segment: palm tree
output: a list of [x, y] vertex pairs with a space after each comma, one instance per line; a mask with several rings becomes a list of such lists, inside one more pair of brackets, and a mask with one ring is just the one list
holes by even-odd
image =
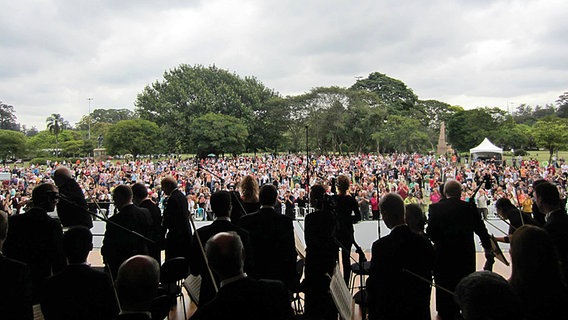
[[47, 129], [51, 132], [55, 134], [56, 144], [56, 154], [57, 156], [59, 151], [58, 142], [58, 134], [62, 132], [65, 125], [65, 121], [64, 120], [61, 116], [60, 114], [51, 114], [46, 120], [47, 125]]

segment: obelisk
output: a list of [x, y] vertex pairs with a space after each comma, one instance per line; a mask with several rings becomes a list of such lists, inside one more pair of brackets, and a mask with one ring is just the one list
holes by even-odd
[[445, 126], [445, 122], [442, 122], [440, 127], [440, 131], [438, 140], [437, 149], [437, 153], [438, 155], [442, 155], [446, 153], [448, 148], [447, 146], [446, 139]]

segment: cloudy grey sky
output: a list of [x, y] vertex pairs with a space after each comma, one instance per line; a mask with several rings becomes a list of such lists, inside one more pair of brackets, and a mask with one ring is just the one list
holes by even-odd
[[522, 103], [542, 105], [555, 102], [559, 95], [568, 90], [568, 18], [568, 0], [477, 0], [420, 0], [346, 1], [322, 0], [305, 1], [281, 0], [211, 0], [203, 1], [181, 0], [160, 1], [140, 0], [41, 0], [0, 0], [0, 100], [14, 106], [19, 123], [44, 130], [46, 118], [52, 113], [59, 113], [73, 125], [88, 112], [88, 98], [93, 98], [91, 108], [133, 108], [136, 97], [146, 85], [162, 78], [163, 72], [182, 64], [214, 65], [242, 76], [255, 76], [267, 86], [284, 95], [300, 94], [320, 86], [351, 86], [356, 78], [377, 71], [403, 81], [422, 99], [434, 99], [465, 107], [496, 106], [504, 108]]

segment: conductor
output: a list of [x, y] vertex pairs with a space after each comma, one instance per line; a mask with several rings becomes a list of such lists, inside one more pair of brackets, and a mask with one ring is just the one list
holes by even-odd
[[[429, 206], [429, 221], [427, 229], [427, 233], [434, 244], [436, 258], [434, 268], [434, 277], [436, 284], [449, 290], [453, 291], [460, 280], [471, 273], [475, 271], [476, 262], [475, 258], [475, 246], [473, 234], [477, 234], [487, 255], [491, 247], [489, 235], [480, 214], [475, 207], [461, 200], [462, 185], [457, 180], [449, 180], [444, 187], [444, 192], [447, 198]], [[440, 318], [444, 320], [457, 318], [459, 309], [452, 295], [436, 288], [436, 307]]]

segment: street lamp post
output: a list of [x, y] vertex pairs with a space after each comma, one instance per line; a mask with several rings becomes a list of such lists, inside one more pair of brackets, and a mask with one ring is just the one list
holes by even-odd
[[91, 101], [95, 99], [92, 98], [87, 98], [88, 102], [88, 138], [89, 142], [91, 138], [91, 105]]

